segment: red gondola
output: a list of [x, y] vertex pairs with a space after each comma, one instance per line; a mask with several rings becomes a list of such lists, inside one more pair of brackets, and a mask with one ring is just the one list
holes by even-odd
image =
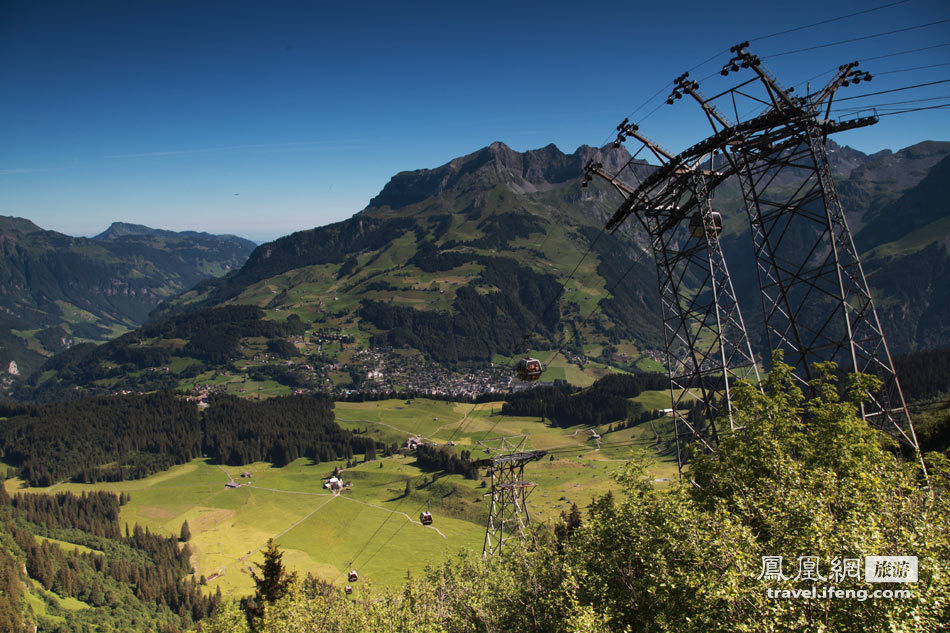
[[431, 513], [427, 511], [423, 511], [420, 515], [420, 522], [424, 525], [430, 525], [433, 523], [433, 519]]
[[518, 363], [516, 367], [516, 372], [519, 379], [523, 381], [536, 381], [541, 376], [543, 369], [540, 361], [533, 358], [523, 358]]
[[352, 594], [353, 590], [351, 586], [347, 585], [344, 590], [347, 595], [348, 595]]
[[356, 570], [351, 570], [348, 575], [348, 581], [351, 582], [356, 582], [358, 579], [358, 574]]
[[[700, 212], [696, 212], [691, 217], [689, 224], [690, 233], [693, 237], [700, 238], [704, 237], [705, 235], [702, 216]], [[722, 233], [723, 227], [722, 217], [719, 212], [713, 211], [712, 214], [712, 222], [717, 236]]]

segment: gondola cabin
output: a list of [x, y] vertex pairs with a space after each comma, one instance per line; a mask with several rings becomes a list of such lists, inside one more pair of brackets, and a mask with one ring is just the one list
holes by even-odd
[[[690, 234], [694, 237], [701, 238], [705, 236], [702, 215], [700, 212], [696, 212], [691, 217], [689, 225]], [[713, 211], [712, 214], [712, 222], [717, 236], [721, 234], [723, 229], [722, 217], [719, 212]]]
[[424, 510], [420, 515], [420, 522], [424, 525], [431, 525], [433, 522], [433, 518], [430, 512]]
[[541, 363], [539, 360], [532, 358], [523, 358], [518, 363], [516, 367], [516, 373], [518, 378], [523, 381], [535, 381], [539, 379], [543, 371]]
[[353, 570], [351, 570], [348, 575], [348, 581], [351, 582], [356, 582], [358, 579], [358, 575], [357, 571]]
[[346, 585], [344, 590], [347, 595], [348, 595], [352, 594], [353, 590], [351, 586], [350, 585]]

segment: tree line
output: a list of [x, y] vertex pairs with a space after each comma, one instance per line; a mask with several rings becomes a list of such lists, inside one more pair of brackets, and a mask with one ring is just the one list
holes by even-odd
[[647, 390], [660, 390], [668, 388], [668, 379], [664, 374], [641, 373], [637, 374], [612, 374], [599, 379], [588, 388], [581, 390], [566, 384], [550, 386], [542, 386], [508, 395], [502, 409], [502, 415], [544, 417], [557, 427], [570, 427], [578, 424], [599, 425], [617, 421], [639, 419], [644, 412], [640, 404], [628, 400]]
[[33, 486], [48, 486], [67, 479], [82, 482], [111, 481], [140, 478], [201, 456], [202, 436], [197, 407], [168, 391], [144, 395], [99, 396], [69, 403], [55, 403], [40, 405], [0, 405], [0, 415], [7, 414], [8, 418], [0, 428], [0, 452], [6, 461], [18, 469], [20, 476]]
[[352, 458], [355, 453], [375, 452], [375, 446], [345, 430], [335, 423], [332, 400], [326, 395], [287, 396], [256, 402], [225, 395], [212, 396], [209, 407], [201, 417], [195, 404], [167, 391], [144, 395], [100, 396], [74, 402], [39, 405], [0, 404], [0, 416], [9, 418], [0, 427], [0, 454], [30, 486], [49, 486], [63, 480], [92, 483], [142, 478], [205, 454], [224, 464], [239, 465], [261, 460], [282, 466], [302, 456], [318, 462]]
[[415, 452], [417, 465], [424, 470], [440, 470], [450, 474], [460, 474], [469, 479], [478, 479], [478, 470], [471, 458], [470, 451], [466, 450], [456, 453], [443, 447], [438, 447], [426, 444], [417, 445]]
[[[283, 322], [266, 320], [264, 311], [257, 306], [232, 305], [173, 316], [157, 322], [150, 323], [101, 345], [85, 344], [77, 345], [49, 359], [28, 380], [29, 391], [21, 391], [20, 396], [36, 401], [73, 400], [82, 392], [64, 386], [78, 384], [88, 385], [99, 380], [125, 376], [135, 371], [167, 365], [174, 356], [168, 348], [145, 344], [149, 339], [182, 339], [187, 341], [181, 353], [210, 364], [225, 364], [239, 354], [241, 337], [266, 337], [270, 339], [300, 334], [306, 329], [296, 314]], [[171, 387], [175, 384], [173, 376], [146, 376], [142, 378], [140, 387], [155, 389]], [[57, 372], [56, 378], [43, 381], [39, 378], [52, 369]]]
[[224, 464], [241, 465], [257, 461], [269, 461], [279, 467], [301, 457], [306, 457], [318, 462], [349, 459], [366, 445], [364, 440], [341, 428], [334, 420], [333, 403], [329, 396], [322, 394], [279, 397], [256, 402], [228, 395], [213, 396], [203, 418], [206, 454]]

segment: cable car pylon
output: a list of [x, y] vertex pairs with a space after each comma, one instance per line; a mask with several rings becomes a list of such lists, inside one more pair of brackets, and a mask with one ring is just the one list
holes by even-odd
[[[732, 410], [727, 386], [737, 367], [754, 360], [748, 342], [724, 335], [731, 321], [745, 332], [716, 236], [719, 223], [709, 204], [710, 192], [732, 176], [739, 182], [753, 240], [755, 260], [769, 348], [783, 350], [799, 381], [806, 387], [814, 376], [814, 362], [834, 361], [849, 371], [878, 375], [883, 385], [871, 391], [861, 413], [868, 424], [892, 432], [904, 448], [912, 450], [927, 475], [906, 403], [832, 176], [826, 148], [827, 135], [876, 123], [877, 115], [839, 120], [830, 119], [833, 99], [838, 89], [873, 79], [854, 62], [842, 65], [826, 86], [801, 97], [781, 86], [743, 42], [729, 49], [733, 57], [722, 67], [721, 76], [748, 70], [753, 76], [710, 98], [703, 97], [688, 72], [677, 77], [667, 103], [672, 104], [687, 95], [698, 102], [714, 134], [673, 156], [639, 134], [637, 126], [626, 120], [618, 126], [617, 145], [631, 136], [646, 144], [661, 164], [635, 188], [620, 182], [595, 163], [587, 165], [585, 181], [596, 175], [606, 178], [626, 198], [604, 228], [613, 231], [634, 214], [650, 235], [656, 256], [674, 407], [676, 411], [677, 367], [684, 366], [699, 377], [718, 351], [726, 409]], [[687, 214], [694, 230], [702, 223], [708, 247], [710, 273], [715, 276], [721, 264], [722, 283], [702, 281], [698, 292], [682, 286], [685, 276], [675, 274], [675, 265], [690, 257], [688, 243], [675, 238]], [[703, 343], [688, 334], [704, 327], [713, 313], [720, 340], [703, 355]], [[706, 411], [715, 414], [715, 390], [700, 389]], [[716, 443], [714, 426], [709, 434], [694, 433], [706, 447]], [[687, 348], [686, 362], [676, 359], [677, 340]], [[739, 108], [753, 105], [759, 114], [740, 118]], [[715, 106], [724, 102], [735, 115], [732, 120]], [[713, 170], [713, 158], [721, 153], [725, 162]], [[676, 319], [688, 325], [677, 330]]]
[[491, 480], [491, 491], [485, 495], [492, 498], [483, 549], [483, 556], [501, 556], [509, 540], [521, 538], [530, 521], [530, 515], [526, 503], [527, 497], [537, 484], [524, 480], [524, 469], [526, 464], [544, 457], [548, 452], [541, 450], [525, 451], [525, 446], [528, 435], [502, 437], [478, 441], [488, 453], [498, 453], [491, 457], [475, 461], [475, 467], [487, 469], [487, 475]]
[[[589, 162], [585, 170], [585, 186], [595, 175], [607, 180], [625, 199], [605, 227], [613, 233], [633, 214], [649, 236], [656, 264], [665, 348], [675, 429], [677, 462], [681, 470], [688, 456], [687, 446], [696, 445], [709, 452], [718, 443], [717, 418], [724, 413], [732, 428], [731, 384], [738, 378], [749, 378], [758, 383], [759, 377], [755, 359], [719, 240], [722, 229], [722, 215], [711, 207], [710, 191], [725, 178], [719, 171], [703, 168], [702, 162], [712, 157], [702, 154], [684, 160], [668, 152], [639, 132], [638, 126], [625, 119], [617, 128], [616, 147], [630, 137], [640, 141], [654, 154], [662, 166], [634, 188], [603, 169], [601, 163]], [[702, 402], [702, 416], [688, 413], [692, 399]]]
[[[919, 460], [926, 480], [926, 472], [911, 419], [831, 171], [826, 144], [828, 134], [877, 124], [877, 115], [839, 120], [830, 119], [832, 103], [838, 89], [872, 80], [871, 74], [860, 69], [857, 61], [841, 65], [826, 85], [799, 98], [780, 84], [748, 50], [748, 41], [731, 47], [732, 58], [721, 68], [723, 77], [745, 69], [752, 77], [708, 100], [698, 92], [698, 83], [684, 75], [677, 79], [674, 91], [692, 97], [702, 108], [715, 134], [699, 144], [721, 151], [741, 187], [753, 239], [754, 253], [769, 348], [781, 349], [799, 381], [806, 387], [815, 376], [814, 363], [833, 360], [850, 372], [872, 374], [881, 378], [881, 387], [870, 391], [861, 412], [868, 424], [891, 433]], [[759, 104], [760, 114], [744, 120], [738, 116], [738, 106], [744, 100]], [[715, 107], [714, 101], [727, 99], [737, 116], [731, 121]]]

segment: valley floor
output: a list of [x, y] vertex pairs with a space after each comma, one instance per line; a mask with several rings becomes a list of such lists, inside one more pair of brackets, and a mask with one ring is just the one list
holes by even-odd
[[[177, 536], [184, 521], [189, 523], [195, 575], [207, 578], [210, 592], [220, 587], [226, 595], [245, 595], [254, 588], [248, 570], [262, 560], [260, 550], [271, 537], [285, 553], [284, 562], [291, 569], [342, 585], [349, 568], [359, 569], [361, 581], [379, 585], [396, 585], [407, 573], [452, 556], [462, 548], [481, 551], [490, 499], [485, 481], [420, 470], [413, 456], [396, 454], [346, 467], [345, 462], [314, 463], [301, 458], [280, 469], [264, 463], [225, 467], [200, 458], [144, 479], [113, 483], [85, 484], [62, 483], [46, 488], [24, 488], [17, 478], [5, 482], [9, 493], [105, 490], [131, 494], [131, 501], [121, 508], [120, 523], [139, 524], [161, 533]], [[593, 498], [618, 487], [610, 476], [634, 450], [650, 451], [653, 439], [649, 424], [610, 433], [599, 427], [605, 447], [600, 450], [585, 427], [553, 428], [538, 419], [502, 416], [500, 402], [475, 405], [419, 399], [336, 404], [336, 419], [342, 427], [371, 436], [379, 445], [402, 444], [412, 435], [443, 445], [450, 440], [479, 460], [484, 454], [478, 440], [505, 435], [527, 434], [527, 449], [557, 450], [556, 454], [528, 465], [524, 477], [538, 484], [527, 501], [532, 519], [553, 524], [574, 502], [583, 509]], [[323, 488], [323, 480], [337, 466], [344, 468], [343, 480], [353, 484], [336, 495]], [[659, 458], [652, 469], [658, 481], [676, 477], [676, 463]], [[436, 518], [432, 526], [419, 524], [419, 511], [428, 508]], [[640, 396], [646, 402], [658, 395], [648, 391]], [[405, 496], [406, 482], [410, 484], [410, 496]]]

